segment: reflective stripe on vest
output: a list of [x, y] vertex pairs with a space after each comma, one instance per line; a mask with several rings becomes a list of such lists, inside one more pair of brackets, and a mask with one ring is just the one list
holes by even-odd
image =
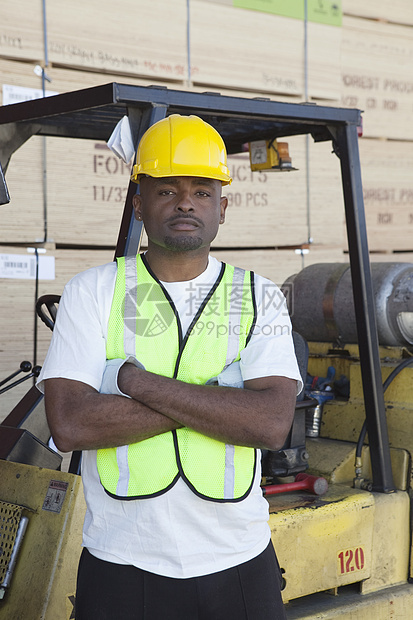
[[[180, 320], [175, 307], [167, 292], [151, 271], [144, 258], [139, 256], [118, 258], [118, 271], [108, 326], [107, 359], [122, 358], [133, 355], [141, 362], [147, 371], [181, 380], [188, 383], [204, 384], [212, 377], [216, 377], [231, 363], [240, 359], [240, 354], [251, 336], [255, 321], [255, 301], [253, 287], [253, 273], [222, 264], [220, 275], [210, 288], [195, 287], [188, 282], [188, 299], [199, 303], [201, 294], [203, 299], [187, 332], [183, 335]], [[128, 446], [98, 450], [97, 464], [101, 482], [108, 493], [117, 499], [133, 499], [149, 497], [165, 493], [181, 477], [198, 496], [215, 501], [240, 501], [250, 492], [255, 471], [256, 451], [250, 448], [225, 444], [185, 427]]]

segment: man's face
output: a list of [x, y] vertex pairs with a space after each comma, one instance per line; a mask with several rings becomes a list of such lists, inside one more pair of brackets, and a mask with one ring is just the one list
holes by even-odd
[[224, 222], [227, 199], [221, 196], [221, 182], [213, 179], [193, 177], [183, 177], [161, 178], [143, 177], [140, 182], [140, 195], [135, 195], [133, 201], [136, 217], [143, 220], [150, 244], [172, 251], [182, 252], [208, 247], [216, 235], [220, 224]]

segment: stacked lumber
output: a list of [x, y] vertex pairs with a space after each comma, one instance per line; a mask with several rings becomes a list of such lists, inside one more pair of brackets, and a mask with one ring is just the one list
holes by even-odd
[[17, 243], [21, 242], [33, 243], [44, 239], [43, 196], [44, 198], [43, 176], [42, 139], [38, 137], [33, 137], [19, 149], [13, 155], [6, 174], [6, 179], [11, 199], [10, 204], [0, 206], [0, 243]]
[[[261, 92], [304, 96], [304, 29], [302, 20], [220, 4], [213, 4], [200, 0], [192, 0], [190, 9], [189, 48], [187, 33], [187, 2], [182, 0], [172, 3], [165, 0], [155, 0], [150, 3], [140, 3], [138, 10], [134, 0], [118, 0], [116, 6], [95, 0], [85, 2], [74, 0], [70, 3], [54, 2], [47, 5], [48, 62], [57, 67], [70, 67], [92, 72], [101, 72], [180, 83], [190, 79], [196, 84]], [[44, 56], [42, 10], [34, 11], [30, 0], [21, 0], [7, 5], [6, 15], [0, 26], [0, 57], [40, 63]], [[335, 99], [339, 98], [339, 67], [340, 49], [337, 41], [342, 30], [334, 26], [309, 23], [308, 28], [310, 71], [310, 93], [312, 97]], [[20, 16], [30, 13], [33, 19], [22, 21]]]
[[[119, 74], [115, 72], [82, 71], [59, 65], [51, 64], [46, 69], [46, 73], [51, 82], [46, 84], [46, 90], [61, 93], [78, 90], [112, 82], [116, 82], [142, 86], [157, 85], [185, 91], [205, 92], [205, 86], [193, 82], [189, 88], [187, 80], [177, 81], [172, 84], [161, 79], [157, 79], [155, 75], [146, 77]], [[22, 62], [3, 57], [0, 52], [0, 72], [1, 84], [11, 85], [17, 87], [27, 87], [41, 91], [41, 77], [34, 72], [36, 61]], [[223, 84], [210, 84], [207, 92], [216, 92], [223, 95], [247, 97], [251, 98], [255, 96], [267, 95], [275, 100], [297, 103], [302, 101], [302, 95], [295, 97], [288, 95], [278, 94], [274, 96], [270, 90], [264, 92], [251, 90], [246, 87], [234, 90]], [[0, 87], [0, 105], [3, 104], [3, 93]]]
[[411, 121], [413, 106], [413, 46], [412, 27], [344, 16], [343, 21], [341, 49], [341, 104], [345, 107], [355, 107], [363, 110], [363, 127], [364, 137], [389, 138], [403, 140], [413, 140], [413, 125]]
[[[47, 241], [59, 244], [70, 244], [96, 246], [115, 245], [123, 209], [123, 198], [127, 188], [128, 170], [119, 159], [113, 156], [104, 143], [80, 140], [46, 138], [47, 171]], [[44, 138], [34, 136], [14, 154], [9, 165], [7, 181], [12, 201], [0, 209], [0, 242], [36, 243], [44, 240], [43, 207], [43, 170], [41, 165], [44, 145]]]
[[[199, 0], [194, 0], [191, 4], [191, 58], [193, 66], [192, 79], [196, 84], [220, 84], [232, 87], [279, 94], [304, 95], [304, 30], [303, 21], [273, 14], [236, 8], [223, 4], [212, 4]], [[339, 46], [336, 39], [340, 36], [340, 29], [332, 26], [310, 23], [309, 28], [309, 54], [311, 65], [310, 83], [311, 97], [337, 99], [339, 94]]]
[[411, 173], [413, 166], [413, 151], [412, 144], [408, 142], [379, 140], [360, 140], [360, 156], [362, 168], [364, 198], [369, 247], [373, 251], [413, 251], [413, 179]]
[[[289, 151], [294, 165], [299, 170], [288, 172], [250, 172], [248, 154], [229, 157], [230, 169], [234, 180], [231, 186], [224, 190], [230, 202], [227, 212], [227, 223], [221, 227], [213, 248], [222, 247], [268, 247], [300, 246], [308, 242], [309, 232], [307, 217], [306, 154], [305, 136], [289, 137]], [[311, 235], [316, 243], [330, 245], [335, 241], [341, 248], [343, 243], [343, 201], [341, 193], [339, 165], [338, 159], [331, 154], [331, 145], [327, 143], [311, 144], [309, 152], [310, 168]]]
[[[118, 0], [117, 4], [109, 3], [105, 5], [97, 0], [91, 0], [85, 3], [78, 0], [68, 3], [60, 1], [47, 3], [47, 26], [49, 61], [56, 65], [93, 71], [115, 72], [120, 75], [154, 76], [169, 80], [181, 80], [186, 74], [186, 2], [182, 0], [171, 3], [164, 0], [154, 0], [150, 3], [140, 3], [138, 8], [134, 0]], [[35, 10], [30, 0], [19, 0], [13, 3], [8, 3], [5, 20], [1, 22], [0, 53], [3, 57], [39, 62], [44, 58], [43, 39], [43, 23], [41, 5]], [[25, 15], [30, 15], [30, 19], [21, 19]]]
[[[16, 0], [7, 4], [3, 3], [1, 7], [0, 26], [0, 56], [25, 61], [30, 61], [41, 62], [44, 57], [43, 28], [43, 19], [40, 2], [34, 11], [33, 6], [28, 0]], [[30, 19], [26, 17], [30, 15]]]

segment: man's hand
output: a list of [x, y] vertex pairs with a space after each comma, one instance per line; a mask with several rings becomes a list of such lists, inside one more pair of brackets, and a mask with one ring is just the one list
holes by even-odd
[[144, 373], [148, 374], [146, 370], [140, 369], [131, 364], [126, 363], [122, 366], [119, 371], [118, 378], [118, 387], [123, 393], [128, 395], [132, 397], [130, 392], [132, 391], [134, 385], [137, 391], [139, 384], [144, 384]]

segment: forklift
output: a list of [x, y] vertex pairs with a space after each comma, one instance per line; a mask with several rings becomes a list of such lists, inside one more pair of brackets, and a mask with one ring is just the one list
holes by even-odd
[[[283, 574], [283, 596], [289, 620], [342, 619], [406, 620], [413, 617], [411, 454], [413, 450], [413, 263], [386, 263], [370, 265], [365, 219], [358, 142], [362, 116], [359, 110], [203, 93], [185, 92], [157, 86], [144, 87], [113, 83], [0, 108], [0, 163], [5, 173], [12, 154], [34, 135], [108, 141], [118, 123], [127, 117], [134, 147], [149, 126], [171, 114], [197, 115], [216, 128], [223, 138], [229, 155], [250, 151], [251, 170], [292, 169], [284, 141], [300, 134], [331, 145], [331, 155], [340, 161], [350, 263], [313, 264], [287, 279], [282, 287], [291, 311], [297, 356], [306, 388], [297, 399], [294, 421], [285, 446], [278, 452], [263, 452], [262, 489], [269, 504], [272, 539]], [[0, 425], [0, 620], [67, 620], [74, 617], [76, 571], [81, 549], [81, 533], [85, 508], [78, 454], [73, 454], [68, 472], [61, 470], [61, 456], [49, 446], [50, 432], [47, 425], [42, 395], [34, 385]], [[133, 217], [132, 201], [137, 185], [129, 184], [114, 257], [138, 253], [142, 236], [142, 224]], [[52, 295], [39, 299], [36, 311], [52, 330], [60, 297]], [[9, 200], [5, 178], [0, 175], [2, 203]]]

